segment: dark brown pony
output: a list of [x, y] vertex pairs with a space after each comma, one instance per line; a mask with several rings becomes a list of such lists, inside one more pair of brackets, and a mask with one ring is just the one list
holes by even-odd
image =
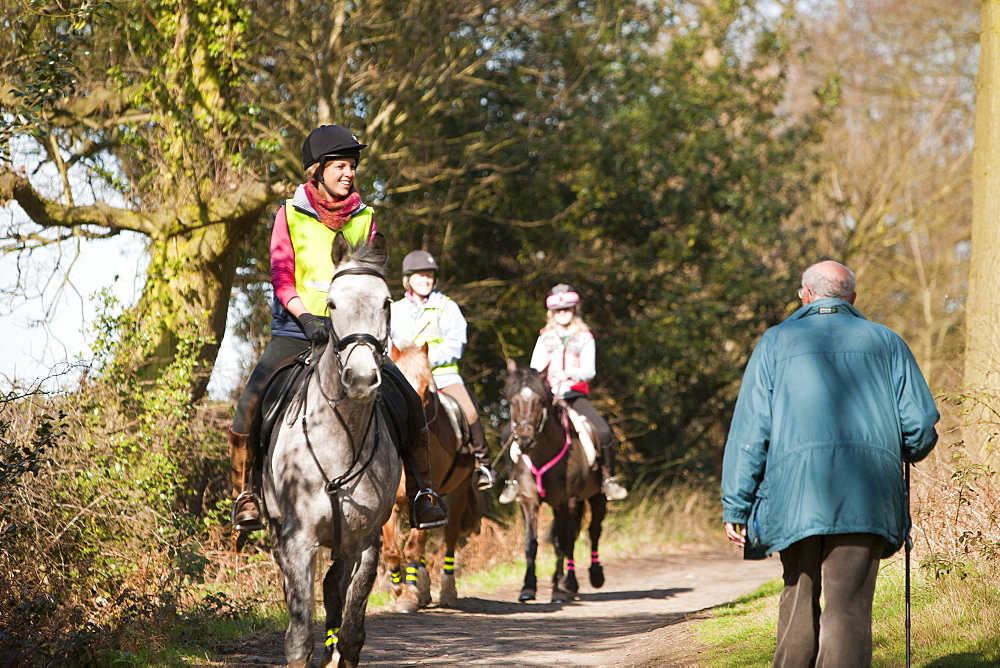
[[589, 465], [585, 451], [571, 430], [565, 408], [554, 399], [544, 373], [528, 368], [518, 368], [514, 360], [508, 360], [508, 377], [503, 391], [510, 408], [509, 432], [513, 449], [520, 454], [512, 475], [518, 481], [519, 501], [525, 520], [525, 548], [526, 570], [519, 601], [535, 600], [537, 585], [535, 566], [538, 544], [538, 513], [543, 502], [553, 509], [552, 537], [556, 555], [556, 569], [553, 577], [552, 602], [565, 602], [575, 599], [579, 588], [575, 572], [574, 543], [580, 531], [585, 501], [590, 509], [589, 533], [592, 552], [589, 573], [591, 585], [597, 589], [604, 584], [604, 576], [598, 553], [601, 525], [606, 513], [606, 499], [601, 490], [601, 473]]
[[[479, 531], [481, 514], [478, 494], [473, 477], [477, 462], [469, 446], [468, 428], [460, 406], [450, 397], [436, 390], [426, 344], [420, 347], [408, 342], [399, 342], [390, 352], [391, 357], [422, 399], [429, 432], [431, 467], [433, 488], [445, 498], [448, 522], [444, 528], [446, 549], [439, 599], [441, 607], [457, 607], [454, 568], [455, 551], [459, 538]], [[430, 580], [423, 559], [427, 537], [427, 530], [411, 529], [401, 552], [400, 515], [410, 502], [405, 491], [405, 474], [400, 482], [391, 516], [383, 526], [382, 559], [390, 574], [392, 593], [397, 611], [411, 613], [431, 603]]]

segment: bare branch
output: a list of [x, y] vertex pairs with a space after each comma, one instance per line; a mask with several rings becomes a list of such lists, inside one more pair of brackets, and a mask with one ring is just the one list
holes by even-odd
[[0, 205], [6, 205], [13, 201], [17, 202], [33, 222], [45, 228], [59, 227], [68, 228], [77, 228], [87, 226], [95, 226], [107, 228], [111, 234], [123, 229], [151, 235], [158, 229], [162, 215], [131, 211], [113, 207], [101, 202], [86, 206], [66, 206], [43, 197], [35, 190], [24, 173], [3, 166], [0, 170]]

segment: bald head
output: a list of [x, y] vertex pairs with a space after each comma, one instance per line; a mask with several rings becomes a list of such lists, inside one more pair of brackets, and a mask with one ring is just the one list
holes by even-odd
[[802, 285], [804, 289], [803, 304], [807, 304], [815, 299], [823, 297], [833, 297], [853, 303], [856, 297], [855, 286], [855, 276], [847, 267], [835, 261], [827, 260], [812, 265], [802, 274]]

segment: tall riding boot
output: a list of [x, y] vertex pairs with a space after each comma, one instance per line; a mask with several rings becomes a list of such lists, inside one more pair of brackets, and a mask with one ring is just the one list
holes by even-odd
[[490, 450], [486, 440], [485, 430], [480, 420], [477, 419], [475, 422], [470, 424], [471, 444], [479, 466], [477, 473], [477, 489], [482, 490], [491, 488], [494, 484], [496, 480], [496, 473], [491, 464]]
[[231, 461], [232, 497], [233, 497], [232, 522], [234, 530], [248, 532], [263, 529], [263, 524], [261, 518], [261, 505], [257, 496], [253, 493], [251, 481], [254, 459], [253, 448], [248, 445], [249, 435], [236, 433], [230, 429], [228, 433], [228, 438]]
[[447, 523], [447, 517], [443, 507], [443, 500], [430, 488], [431, 474], [427, 431], [422, 431], [410, 451], [403, 459], [406, 476], [406, 494], [412, 499], [410, 517], [411, 526], [418, 529], [425, 529], [441, 526]]
[[610, 500], [621, 500], [627, 497], [627, 490], [619, 484], [614, 474], [616, 457], [615, 452], [616, 448], [613, 442], [609, 444], [602, 444], [602, 463], [601, 468], [604, 479], [602, 483], [601, 489], [605, 496]]

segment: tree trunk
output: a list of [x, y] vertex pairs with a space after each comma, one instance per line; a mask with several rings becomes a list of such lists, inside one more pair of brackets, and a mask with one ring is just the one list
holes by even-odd
[[25, 175], [0, 167], [0, 205], [15, 200], [33, 221], [42, 227], [79, 230], [88, 226], [131, 230], [148, 236], [150, 262], [143, 292], [134, 310], [135, 323], [123, 332], [117, 361], [126, 369], [135, 369], [140, 380], [154, 382], [160, 379], [174, 361], [185, 357], [194, 359], [193, 367], [176, 369], [183, 374], [181, 386], [189, 389], [192, 402], [204, 396], [225, 330], [239, 247], [274, 196], [269, 183], [246, 181], [241, 188], [227, 195], [219, 195], [200, 203], [152, 213], [118, 209], [99, 203], [89, 206], [67, 206], [43, 197], [33, 188]]
[[979, 68], [977, 82], [975, 141], [973, 152], [973, 214], [966, 339], [965, 384], [974, 406], [967, 420], [965, 439], [968, 446], [984, 462], [998, 462], [1000, 426], [1000, 282], [1000, 0], [982, 0]]
[[125, 346], [122, 351], [138, 369], [141, 380], [152, 382], [158, 380], [181, 351], [178, 347], [185, 339], [198, 347], [190, 381], [192, 400], [196, 401], [204, 396], [226, 327], [228, 309], [236, 266], [238, 245], [256, 218], [217, 222], [163, 238], [151, 238], [149, 252], [151, 258], [143, 293], [136, 307], [142, 333], [150, 338], [143, 355], [141, 348]]

